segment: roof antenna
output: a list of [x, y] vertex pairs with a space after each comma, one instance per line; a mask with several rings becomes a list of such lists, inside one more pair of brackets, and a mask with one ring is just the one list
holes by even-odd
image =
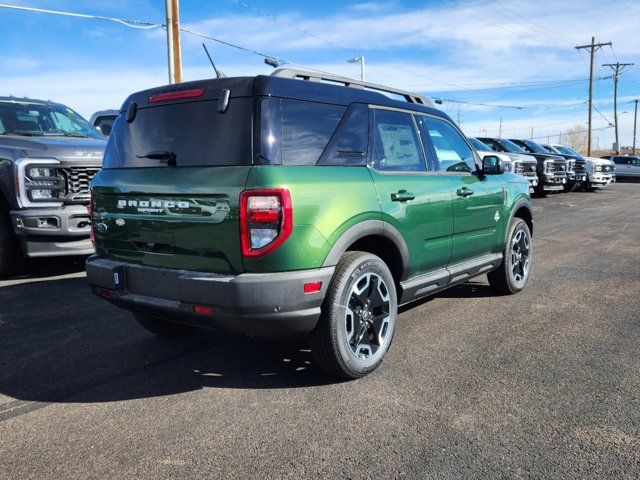
[[217, 69], [207, 48], [204, 42], [202, 45], [211, 64], [216, 74], [217, 78], [226, 78], [226, 76], [222, 71]]

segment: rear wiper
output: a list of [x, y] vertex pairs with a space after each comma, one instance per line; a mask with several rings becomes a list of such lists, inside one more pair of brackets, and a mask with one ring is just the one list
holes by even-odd
[[177, 166], [176, 159], [176, 153], [169, 151], [153, 151], [147, 153], [143, 155], [137, 155], [137, 158], [145, 158], [155, 160], [159, 160], [166, 161], [168, 166]]

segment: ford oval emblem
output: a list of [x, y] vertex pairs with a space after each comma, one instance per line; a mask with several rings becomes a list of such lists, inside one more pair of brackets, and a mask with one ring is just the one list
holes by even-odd
[[95, 226], [96, 230], [101, 233], [103, 234], [107, 233], [108, 229], [108, 226], [104, 223], [100, 222], [102, 223], [96, 223]]

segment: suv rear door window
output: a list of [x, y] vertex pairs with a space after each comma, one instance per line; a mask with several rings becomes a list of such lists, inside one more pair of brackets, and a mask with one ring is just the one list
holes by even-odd
[[164, 104], [152, 107], [139, 108], [132, 123], [125, 122], [124, 113], [116, 120], [105, 154], [103, 168], [167, 167], [167, 160], [144, 158], [152, 152], [162, 152], [175, 154], [175, 162], [178, 167], [193, 166], [229, 166], [250, 165], [252, 161], [252, 116], [253, 102], [252, 98], [232, 98], [225, 113], [218, 113], [217, 100]]
[[414, 120], [410, 114], [401, 112], [378, 109], [373, 109], [373, 127], [372, 138], [373, 142], [372, 161], [374, 168], [381, 171], [420, 172], [426, 171], [424, 157], [421, 144], [415, 126]]

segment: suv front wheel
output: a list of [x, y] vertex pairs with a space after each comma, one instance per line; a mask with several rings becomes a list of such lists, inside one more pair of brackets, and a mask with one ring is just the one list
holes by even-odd
[[501, 265], [495, 270], [488, 274], [488, 279], [491, 286], [498, 292], [504, 294], [513, 294], [518, 292], [524, 288], [527, 282], [530, 271], [532, 259], [532, 247], [530, 230], [526, 222], [522, 218], [515, 217], [510, 225]]
[[337, 266], [323, 305], [321, 318], [309, 338], [312, 354], [317, 364], [324, 370], [333, 375], [349, 379], [359, 378], [374, 370], [382, 361], [388, 351], [395, 332], [398, 302], [394, 280], [388, 267], [380, 258], [369, 253], [352, 251], [344, 254]]

